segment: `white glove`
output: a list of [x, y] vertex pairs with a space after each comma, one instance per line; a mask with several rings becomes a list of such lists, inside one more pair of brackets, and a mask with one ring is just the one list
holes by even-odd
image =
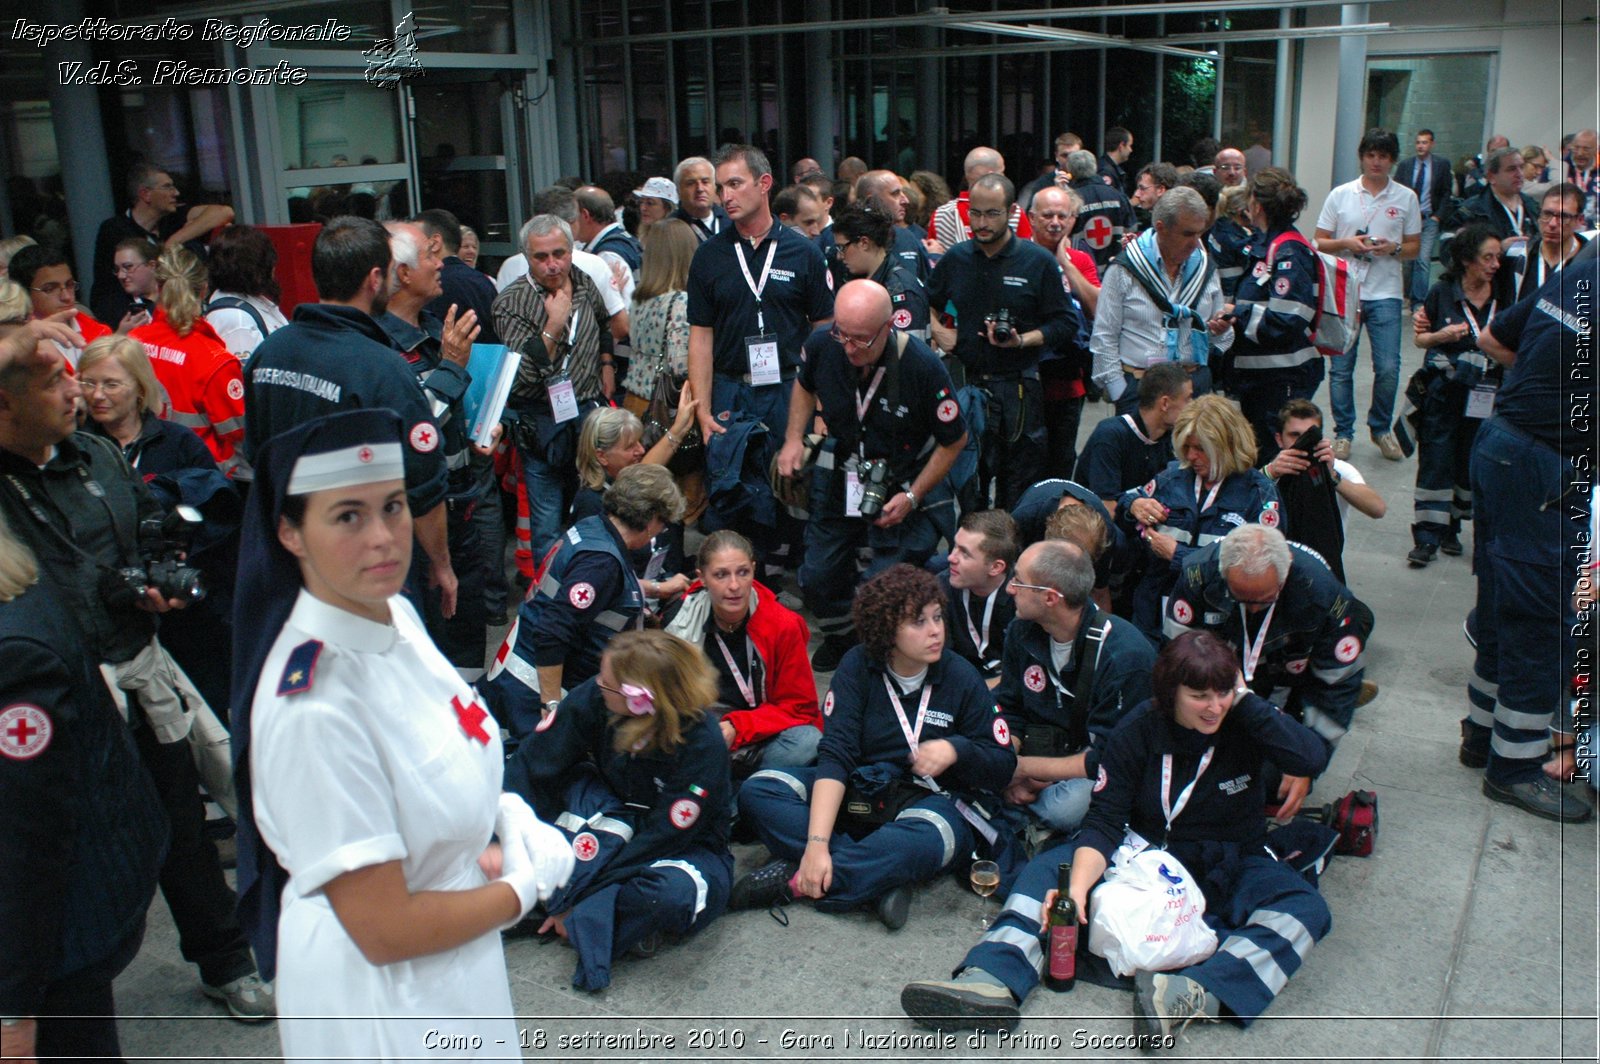
[[522, 905], [521, 919], [535, 904], [546, 900], [570, 879], [575, 863], [571, 845], [559, 831], [541, 821], [519, 795], [505, 791], [500, 795], [495, 830], [500, 839], [503, 854], [502, 879], [515, 890]]

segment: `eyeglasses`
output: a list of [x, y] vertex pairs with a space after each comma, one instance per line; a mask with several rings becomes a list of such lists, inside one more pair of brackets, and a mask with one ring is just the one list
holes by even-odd
[[969, 219], [993, 219], [997, 220], [1006, 217], [1010, 212], [1006, 210], [983, 210], [969, 209]]
[[85, 392], [102, 392], [108, 396], [114, 396], [129, 387], [128, 382], [117, 380], [97, 380], [82, 378], [79, 381], [80, 388]]
[[1581, 213], [1557, 211], [1542, 210], [1539, 216], [1541, 220], [1553, 220], [1562, 223], [1573, 221], [1582, 217]]
[[162, 184], [146, 186], [147, 188], [158, 191], [173, 191], [177, 190], [177, 186], [170, 181]]
[[79, 284], [74, 280], [65, 282], [52, 282], [40, 287], [31, 288], [31, 291], [47, 295], [54, 295], [64, 290], [69, 294], [76, 293]]
[[148, 261], [129, 264], [118, 264], [113, 266], [113, 271], [114, 275], [130, 274], [136, 270], [141, 268], [145, 268], [151, 265]]
[[1014, 577], [1007, 582], [1007, 587], [1035, 590], [1045, 593], [1060, 593], [1056, 588], [1026, 583], [1024, 583]]
[[841, 252], [853, 246], [855, 241], [850, 240], [840, 241], [835, 239], [834, 244], [837, 251]]
[[890, 323], [886, 322], [869, 337], [864, 339], [845, 334], [836, 326], [830, 329], [830, 337], [845, 347], [860, 349], [870, 347], [887, 329]]
[[1215, 164], [1213, 169], [1217, 171], [1236, 172], [1242, 172], [1247, 168], [1242, 164], [1230, 164]]

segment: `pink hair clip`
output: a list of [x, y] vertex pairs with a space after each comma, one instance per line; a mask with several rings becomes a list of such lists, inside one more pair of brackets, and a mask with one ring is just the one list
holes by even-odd
[[654, 715], [655, 709], [653, 694], [647, 687], [624, 683], [619, 688], [625, 700], [626, 705], [630, 713], [636, 716]]

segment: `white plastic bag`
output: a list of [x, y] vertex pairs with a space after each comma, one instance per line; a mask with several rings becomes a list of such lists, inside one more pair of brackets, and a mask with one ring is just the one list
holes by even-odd
[[1214, 953], [1219, 942], [1215, 933], [1204, 921], [1205, 898], [1191, 874], [1170, 852], [1151, 847], [1133, 831], [1117, 851], [1103, 882], [1092, 892], [1090, 906], [1089, 950], [1106, 959], [1117, 976], [1129, 976], [1136, 970], [1169, 971], [1202, 961]]

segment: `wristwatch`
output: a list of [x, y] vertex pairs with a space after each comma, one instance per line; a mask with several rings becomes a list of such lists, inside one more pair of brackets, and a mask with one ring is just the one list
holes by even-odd
[[549, 700], [543, 704], [542, 710], [545, 718], [555, 714], [560, 705], [560, 700]]
[[910, 487], [904, 489], [904, 493], [910, 502], [912, 510], [916, 510], [919, 505], [918, 497]]

